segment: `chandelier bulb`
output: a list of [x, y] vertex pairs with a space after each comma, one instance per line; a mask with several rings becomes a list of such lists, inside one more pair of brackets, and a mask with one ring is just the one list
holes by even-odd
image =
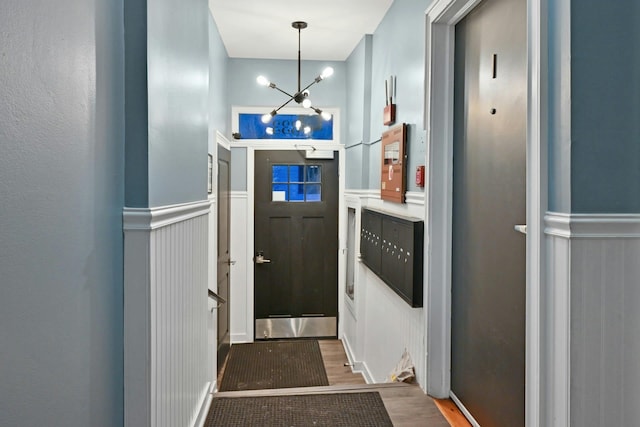
[[272, 115], [270, 114], [263, 114], [261, 118], [262, 123], [266, 124], [270, 122], [272, 117]]
[[326, 121], [327, 121], [331, 120], [332, 116], [331, 114], [325, 111], [324, 111], [322, 112], [321, 113], [321, 117]]
[[312, 104], [310, 99], [306, 98], [305, 98], [302, 103], [302, 106], [305, 108], [310, 108]]
[[265, 76], [261, 75], [259, 76], [258, 76], [256, 80], [259, 85], [264, 86], [269, 86], [270, 84], [270, 82]]
[[326, 67], [322, 72], [320, 75], [321, 79], [324, 79], [330, 77], [334, 74], [334, 69], [331, 67]]

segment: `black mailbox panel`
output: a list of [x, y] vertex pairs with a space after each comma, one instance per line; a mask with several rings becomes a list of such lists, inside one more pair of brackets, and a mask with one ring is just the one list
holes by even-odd
[[413, 307], [423, 307], [423, 242], [424, 228], [423, 221], [396, 217], [388, 214], [363, 208], [361, 215], [361, 254], [363, 262], [403, 299]]

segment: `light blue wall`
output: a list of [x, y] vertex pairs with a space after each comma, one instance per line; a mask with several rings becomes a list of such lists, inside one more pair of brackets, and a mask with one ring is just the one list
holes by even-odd
[[125, 85], [126, 89], [125, 100], [125, 205], [131, 207], [148, 207], [148, 99], [147, 80], [147, 0], [129, 0], [124, 3], [125, 51]]
[[346, 161], [347, 165], [345, 183], [347, 189], [357, 189], [368, 188], [364, 184], [368, 181], [369, 167], [368, 161], [363, 161], [368, 157], [370, 138], [371, 119], [370, 114], [371, 92], [372, 35], [365, 35], [346, 61], [347, 71], [348, 102], [346, 121], [347, 132], [346, 149]]
[[602, 2], [589, 0], [577, 2], [550, 2], [548, 26], [549, 32], [549, 209], [558, 212], [591, 213], [635, 213], [640, 212], [640, 110], [640, 32], [637, 22], [640, 18], [640, 4], [634, 1]]
[[209, 12], [207, 2], [200, 0], [161, 0], [147, 4], [148, 117], [149, 181], [149, 206], [162, 206], [207, 199], [207, 164], [209, 115], [209, 58]]
[[[382, 117], [385, 104], [385, 79], [392, 75], [397, 77], [397, 93], [394, 101], [397, 105], [396, 124], [407, 123], [409, 127], [407, 146], [408, 155], [407, 182], [409, 191], [422, 191], [415, 185], [413, 177], [416, 167], [425, 163], [426, 153], [423, 111], [425, 94], [424, 69], [425, 41], [424, 42], [425, 12], [431, 0], [405, 0], [394, 2], [373, 35], [370, 62], [370, 105], [365, 101], [360, 105], [350, 105], [349, 115], [355, 121], [365, 117], [365, 110], [369, 116], [369, 130], [362, 133], [368, 143], [378, 140], [388, 127], [383, 124]], [[353, 169], [365, 174], [359, 182], [357, 173], [353, 176], [348, 176], [347, 188], [359, 188], [380, 189], [380, 143], [375, 143], [350, 153], [347, 158], [347, 170]], [[348, 67], [355, 76], [367, 59], [361, 59], [362, 54], [368, 55], [361, 43], [348, 59]], [[359, 100], [363, 99], [362, 88], [357, 82], [355, 86], [349, 80], [349, 99], [353, 98]], [[356, 123], [349, 124], [356, 127], [350, 137], [357, 140], [359, 134]], [[357, 142], [348, 141], [347, 145]], [[359, 110], [351, 111], [354, 107]]]
[[216, 145], [215, 132], [218, 131], [224, 135], [228, 135], [228, 119], [229, 113], [227, 97], [227, 76], [228, 56], [214, 20], [209, 12], [208, 18], [209, 58], [209, 152], [214, 153], [216, 149]]
[[124, 201], [124, 105], [123, 0], [71, 1], [2, 0], [0, 7], [0, 161], [0, 426], [120, 426], [123, 421], [123, 276], [122, 208]]
[[579, 213], [640, 213], [640, 28], [640, 4], [634, 0], [606, 2], [592, 0], [572, 1], [571, 18], [571, 131], [571, 211]]
[[242, 147], [237, 147], [231, 149], [231, 162], [232, 166], [231, 171], [231, 191], [247, 191], [247, 149]]

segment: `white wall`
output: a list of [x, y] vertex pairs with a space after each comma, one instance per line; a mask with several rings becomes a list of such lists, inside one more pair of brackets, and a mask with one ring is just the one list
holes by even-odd
[[117, 426], [123, 423], [123, 313], [122, 208], [124, 196], [124, 157], [123, 4], [122, 0], [97, 0], [89, 2], [70, 0], [47, 2], [28, 0], [3, 0], [0, 4], [0, 323], [0, 426]]
[[231, 221], [231, 240], [230, 249], [231, 259], [237, 262], [231, 268], [231, 285], [230, 294], [231, 304], [230, 308], [231, 312], [231, 339], [233, 343], [244, 342], [252, 342], [254, 337], [253, 298], [253, 277], [249, 277], [253, 272], [252, 254], [248, 251], [253, 247], [253, 219], [248, 217], [248, 195], [246, 191], [233, 191], [230, 196]]

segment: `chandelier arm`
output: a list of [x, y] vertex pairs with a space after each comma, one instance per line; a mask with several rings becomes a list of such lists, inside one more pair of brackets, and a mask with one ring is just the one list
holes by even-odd
[[292, 101], [295, 99], [292, 97], [273, 111], [277, 112], [281, 109], [287, 105]]
[[292, 95], [278, 87], [274, 85], [273, 88], [286, 95], [290, 97], [290, 98], [294, 98], [294, 95]]
[[299, 91], [299, 93], [301, 93], [305, 91], [312, 86], [318, 82], [315, 80], [313, 81], [304, 88], [303, 87], [302, 91]]

